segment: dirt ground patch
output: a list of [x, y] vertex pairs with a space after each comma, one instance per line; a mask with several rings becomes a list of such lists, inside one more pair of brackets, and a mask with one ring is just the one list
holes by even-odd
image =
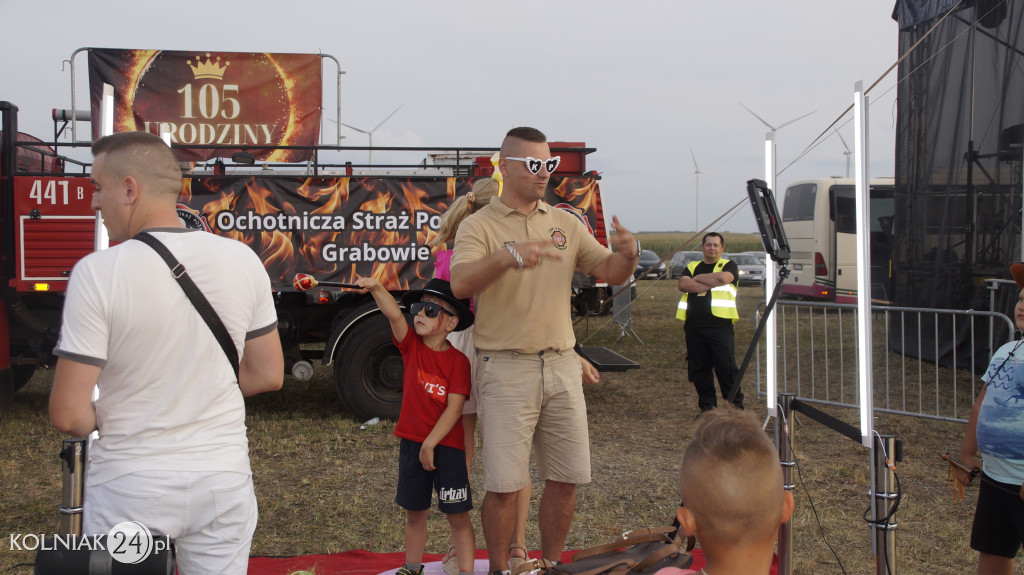
[[[359, 548], [383, 553], [403, 549], [403, 513], [393, 502], [398, 445], [390, 421], [360, 429], [360, 423], [343, 408], [335, 395], [330, 370], [319, 367], [315, 378], [307, 384], [286, 380], [284, 391], [247, 399], [250, 450], [261, 514], [252, 554], [273, 556], [336, 552]], [[678, 298], [674, 280], [644, 281], [638, 284], [638, 297], [632, 308], [632, 326], [644, 345], [628, 334], [615, 342], [621, 331], [606, 317], [591, 317], [576, 325], [584, 345], [605, 345], [642, 365], [637, 371], [603, 374], [600, 384], [587, 388], [594, 482], [581, 488], [568, 546], [576, 549], [604, 542], [628, 529], [671, 521], [677, 504], [676, 481], [682, 450], [691, 435], [697, 399], [685, 375], [682, 323], [673, 319]], [[802, 416], [793, 425], [799, 474], [795, 481], [794, 558], [797, 573], [843, 573], [826, 540], [841, 560], [846, 573], [875, 573], [876, 560], [871, 550], [872, 531], [862, 518], [869, 503], [869, 450]], [[938, 452], [957, 449], [963, 432], [962, 424], [883, 414], [877, 418], [876, 429], [904, 440], [904, 459], [896, 464], [903, 493], [897, 519], [898, 572], [934, 575], [973, 572], [976, 556], [967, 543], [977, 490], [968, 488], [965, 501], [956, 503]], [[50, 373], [42, 373], [16, 395], [16, 408], [0, 417], [4, 457], [0, 459], [0, 535], [56, 532], [61, 489], [58, 453], [62, 436], [50, 428], [45, 414]], [[754, 327], [753, 313], [760, 296], [758, 288], [741, 288], [737, 346], [741, 359]], [[434, 513], [429, 526], [428, 550], [445, 551], [447, 524]], [[0, 572], [33, 560], [32, 552], [11, 552], [9, 541], [0, 544]], [[747, 406], [764, 421], [766, 398], [756, 398], [753, 383], [746, 383]], [[851, 410], [827, 409], [835, 417], [857, 426], [857, 414]], [[532, 520], [527, 531], [530, 548], [540, 547], [536, 524]], [[534, 512], [542, 486], [534, 484]], [[484, 546], [477, 512], [478, 546]], [[479, 467], [474, 464], [473, 479], [479, 485]], [[478, 489], [473, 495], [478, 504], [483, 494]], [[1020, 560], [1016, 573], [1024, 573]]]

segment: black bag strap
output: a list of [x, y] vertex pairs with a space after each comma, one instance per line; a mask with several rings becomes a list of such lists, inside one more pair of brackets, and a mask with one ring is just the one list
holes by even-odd
[[223, 350], [232, 366], [237, 383], [239, 376], [239, 359], [237, 349], [225, 326], [208, 300], [190, 277], [185, 268], [162, 242], [147, 232], [141, 232], [132, 238], [151, 246], [161, 257], [169, 267], [172, 275], [179, 284], [200, 315], [207, 324]]

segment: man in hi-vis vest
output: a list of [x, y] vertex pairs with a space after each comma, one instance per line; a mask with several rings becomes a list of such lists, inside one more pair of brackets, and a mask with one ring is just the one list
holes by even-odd
[[[740, 385], [736, 378], [738, 369], [735, 360], [733, 323], [738, 320], [736, 297], [738, 269], [735, 263], [722, 257], [724, 239], [719, 233], [711, 232], [704, 236], [702, 246], [704, 260], [690, 262], [677, 284], [683, 294], [678, 306], [677, 319], [683, 320], [687, 349], [688, 375], [698, 393], [698, 405], [702, 413], [717, 406], [713, 372], [717, 376], [723, 398], [728, 399], [734, 388]], [[733, 406], [743, 408], [743, 392], [737, 388]]]

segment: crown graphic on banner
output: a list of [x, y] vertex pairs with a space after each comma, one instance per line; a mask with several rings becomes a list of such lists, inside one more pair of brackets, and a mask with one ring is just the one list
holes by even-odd
[[213, 79], [222, 80], [227, 67], [231, 62], [225, 61], [223, 66], [219, 65], [221, 59], [218, 55], [215, 62], [211, 60], [211, 53], [206, 53], [206, 62], [201, 62], [199, 57], [196, 58], [196, 65], [192, 65], [192, 60], [188, 60], [187, 63], [191, 68], [196, 79]]

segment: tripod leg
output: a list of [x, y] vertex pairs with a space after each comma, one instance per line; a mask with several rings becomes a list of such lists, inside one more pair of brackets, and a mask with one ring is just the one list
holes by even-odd
[[735, 400], [735, 395], [740, 388], [747, 368], [756, 348], [755, 344], [759, 339], [765, 327], [767, 318], [771, 313], [781, 292], [782, 287], [785, 279], [789, 274], [789, 270], [787, 266], [783, 265], [779, 271], [779, 277], [772, 296], [762, 315], [753, 335], [751, 342], [747, 349], [742, 365], [737, 374], [736, 385], [730, 394], [729, 401], [731, 403]]

